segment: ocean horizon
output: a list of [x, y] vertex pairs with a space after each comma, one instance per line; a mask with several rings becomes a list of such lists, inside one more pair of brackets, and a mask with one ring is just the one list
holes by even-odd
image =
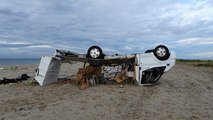
[[39, 64], [40, 60], [40, 58], [0, 58], [0, 65], [17, 65], [32, 64]]

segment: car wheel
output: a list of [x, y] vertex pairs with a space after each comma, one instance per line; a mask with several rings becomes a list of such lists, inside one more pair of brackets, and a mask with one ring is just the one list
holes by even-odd
[[87, 54], [87, 58], [100, 59], [102, 59], [104, 56], [101, 48], [97, 46], [92, 46], [88, 49]]
[[154, 54], [157, 59], [162, 60], [167, 60], [170, 56], [169, 50], [166, 46], [162, 45], [157, 46], [154, 50]]

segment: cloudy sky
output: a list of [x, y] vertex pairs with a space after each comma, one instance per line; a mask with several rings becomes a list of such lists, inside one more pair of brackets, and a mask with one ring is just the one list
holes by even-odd
[[135, 53], [141, 53], [148, 49], [153, 48], [157, 45], [161, 44], [165, 44], [172, 50], [176, 52], [178, 58], [197, 59], [213, 59], [213, 0], [137, 0], [0, 0], [0, 58], [26, 57], [33, 58], [37, 58], [43, 55], [53, 55], [55, 49], [63, 49], [82, 53], [86, 53], [88, 48], [92, 45], [98, 45], [102, 47], [103, 51], [107, 54], [111, 54], [118, 53], [122, 54]]

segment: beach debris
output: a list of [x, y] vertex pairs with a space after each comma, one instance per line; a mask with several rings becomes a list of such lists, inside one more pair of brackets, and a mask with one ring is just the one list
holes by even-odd
[[15, 83], [19, 81], [29, 80], [27, 79], [31, 77], [26, 74], [22, 74], [20, 77], [9, 79], [11, 78], [3, 78], [5, 77], [1, 78], [0, 79], [0, 84], [6, 84], [11, 83]]
[[79, 84], [81, 89], [84, 89], [89, 87], [89, 85], [93, 85], [95, 84], [94, 77], [95, 74], [100, 74], [102, 69], [101, 66], [96, 67], [94, 66], [87, 66], [84, 68], [79, 68], [77, 74], [77, 84]]
[[38, 69], [36, 69], [36, 75], [35, 80], [42, 86], [47, 85], [51, 83], [53, 83], [57, 81], [58, 81], [58, 77], [62, 61], [59, 60], [59, 59], [47, 56], [42, 56], [41, 61], [39, 65]]
[[124, 88], [124, 85], [122, 84], [121, 83], [119, 87], [121, 88]]
[[81, 54], [64, 50], [56, 50], [54, 56], [42, 56], [38, 69], [36, 71], [36, 75], [35, 80], [42, 86], [58, 81], [58, 78], [61, 65], [63, 63], [81, 62], [84, 63], [84, 68], [79, 68], [76, 75], [77, 83], [80, 87], [80, 89], [84, 89], [90, 87], [88, 86], [93, 86], [100, 83], [111, 83], [114, 81], [123, 87], [124, 82], [129, 80], [136, 85], [140, 85], [153, 84], [158, 83], [158, 82], [162, 75], [174, 66], [176, 60], [176, 56], [174, 52], [169, 50], [166, 46], [162, 45], [158, 45], [155, 49], [148, 50], [144, 53], [131, 54], [125, 55], [121, 55], [117, 54], [113, 55], [105, 55], [100, 47], [96, 46], [92, 46], [88, 49], [87, 54]]
[[119, 73], [114, 77], [116, 78], [114, 78], [116, 82], [120, 83], [127, 79], [128, 77], [127, 78], [126, 74], [123, 74]]

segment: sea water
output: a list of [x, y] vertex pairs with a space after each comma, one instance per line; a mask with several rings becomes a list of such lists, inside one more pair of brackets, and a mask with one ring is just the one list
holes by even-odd
[[39, 64], [40, 60], [39, 58], [0, 58], [0, 66], [5, 65], [17, 65], [32, 64]]

